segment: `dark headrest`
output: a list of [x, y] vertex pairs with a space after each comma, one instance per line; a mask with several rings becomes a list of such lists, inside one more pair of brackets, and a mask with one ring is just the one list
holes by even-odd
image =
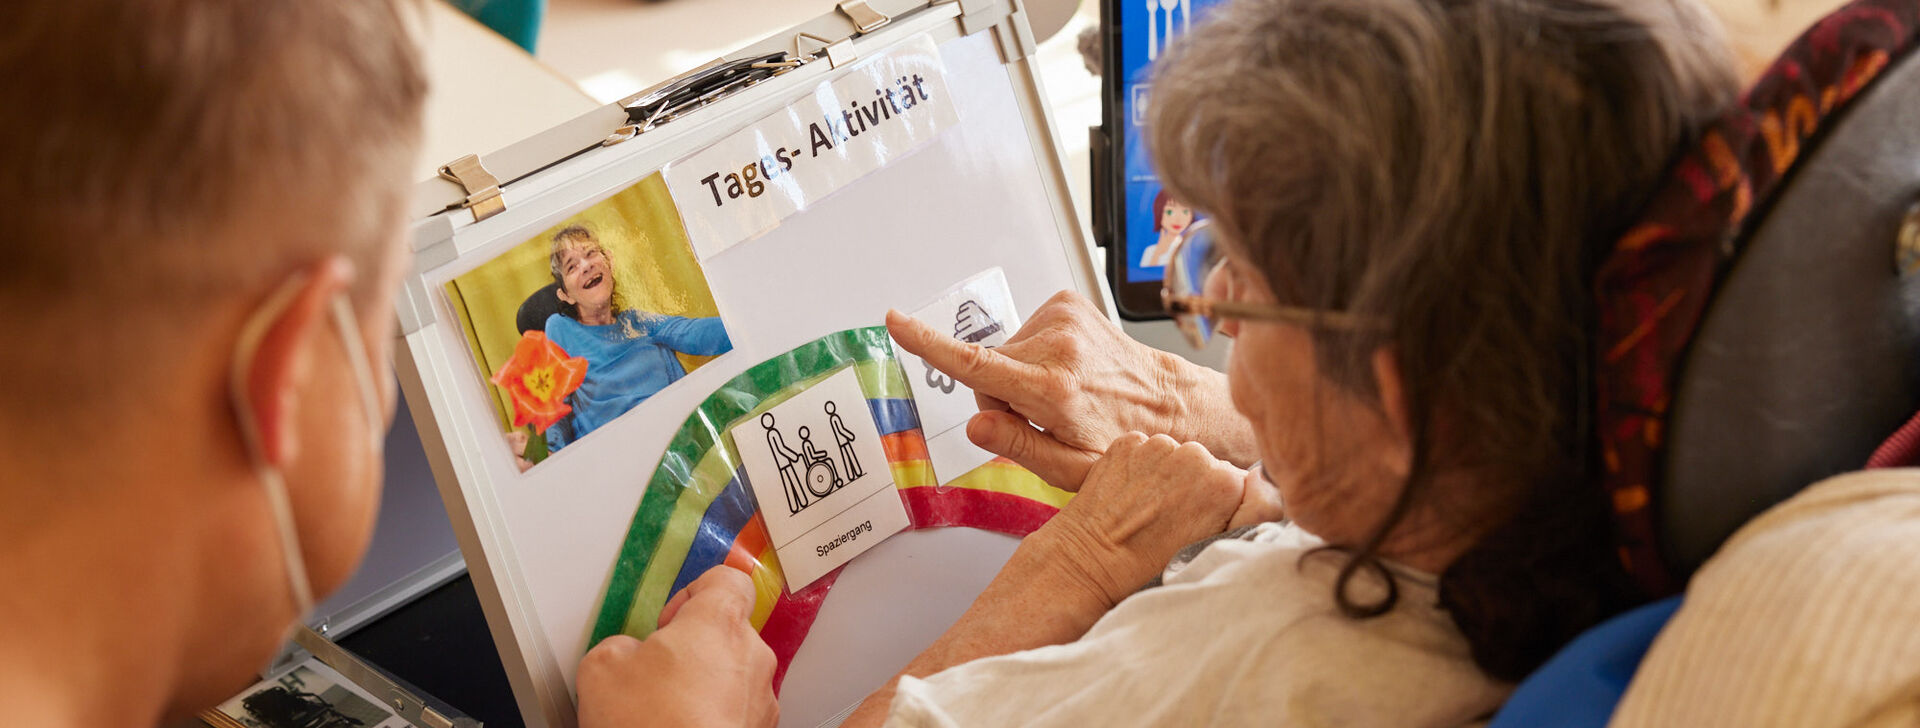
[[1920, 56], [1911, 54], [1875, 82], [1828, 131], [1824, 141], [1800, 162], [1718, 289], [1683, 366], [1673, 408], [1664, 483], [1655, 499], [1661, 538], [1676, 573], [1690, 573], [1745, 521], [1819, 479], [1863, 467], [1875, 447], [1920, 407], [1920, 321], [1911, 302], [1920, 288], [1897, 273], [1895, 240], [1906, 210], [1920, 195]]
[[516, 315], [516, 326], [521, 335], [531, 330], [544, 330], [546, 322], [551, 315], [563, 312], [566, 306], [557, 296], [558, 284], [550, 283], [531, 294], [520, 306]]

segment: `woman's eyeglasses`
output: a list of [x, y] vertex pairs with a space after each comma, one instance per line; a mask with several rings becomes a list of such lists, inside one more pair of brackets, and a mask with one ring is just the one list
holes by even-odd
[[1385, 323], [1377, 319], [1343, 312], [1319, 310], [1274, 304], [1250, 303], [1233, 300], [1232, 281], [1225, 269], [1226, 259], [1208, 220], [1196, 221], [1173, 242], [1162, 288], [1163, 305], [1190, 344], [1203, 349], [1223, 319], [1234, 319], [1284, 322], [1317, 329], [1364, 330], [1385, 328]]

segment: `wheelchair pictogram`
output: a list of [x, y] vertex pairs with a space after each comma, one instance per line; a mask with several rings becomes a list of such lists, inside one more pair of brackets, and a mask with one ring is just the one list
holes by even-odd
[[846, 484], [831, 458], [815, 446], [811, 440], [810, 428], [802, 425], [797, 432], [802, 444], [802, 451], [807, 462], [804, 480], [807, 491], [818, 497], [824, 497]]
[[798, 450], [790, 446], [773, 413], [762, 413], [759, 421], [765, 432], [768, 446], [780, 475], [790, 514], [796, 514], [865, 475], [853, 444], [857, 438], [853, 430], [841, 419], [836, 402], [830, 400], [824, 403], [823, 410], [839, 455], [838, 459], [813, 442], [813, 428], [803, 425], [793, 432], [799, 444]]

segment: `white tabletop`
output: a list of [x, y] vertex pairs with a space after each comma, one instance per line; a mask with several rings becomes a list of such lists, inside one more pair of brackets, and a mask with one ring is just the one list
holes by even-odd
[[416, 167], [415, 179], [431, 178], [439, 166], [466, 154], [487, 154], [590, 111], [600, 105], [569, 80], [543, 65], [520, 48], [440, 0], [430, 3], [425, 42], [430, 89], [426, 112], [426, 139]]

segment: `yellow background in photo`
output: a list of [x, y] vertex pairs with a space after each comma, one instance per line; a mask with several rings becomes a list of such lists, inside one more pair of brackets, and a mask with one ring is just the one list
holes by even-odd
[[[553, 281], [548, 262], [552, 236], [569, 225], [584, 224], [606, 249], [616, 282], [615, 307], [688, 317], [718, 316], [708, 284], [695, 258], [662, 176], [657, 172], [633, 186], [553, 226], [498, 257], [450, 281], [445, 287], [452, 307], [458, 314], [482, 377], [489, 378], [507, 361], [520, 337], [515, 321], [519, 308], [530, 295]], [[505, 392], [489, 383], [502, 432], [511, 429], [511, 402]], [[715, 358], [676, 354], [689, 372]]]

